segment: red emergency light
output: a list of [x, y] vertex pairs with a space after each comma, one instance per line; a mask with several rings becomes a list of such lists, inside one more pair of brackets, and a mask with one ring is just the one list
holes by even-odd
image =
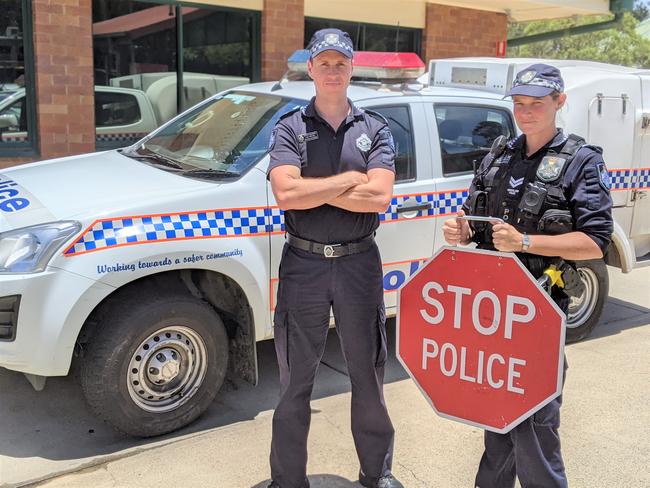
[[[425, 72], [425, 63], [414, 53], [358, 51], [354, 53], [352, 77], [360, 78], [393, 81], [412, 80], [417, 78]], [[307, 62], [310, 56], [308, 50], [300, 50], [293, 53], [288, 62], [289, 70], [307, 73]]]

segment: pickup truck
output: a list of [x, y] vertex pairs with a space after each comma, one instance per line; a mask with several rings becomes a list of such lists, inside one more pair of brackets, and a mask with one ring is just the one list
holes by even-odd
[[[272, 319], [278, 282], [278, 266], [285, 241], [283, 217], [267, 181], [268, 143], [274, 123], [285, 113], [307, 104], [314, 94], [313, 82], [284, 80], [229, 88], [189, 109], [128, 148], [62, 158], [10, 168], [0, 172], [0, 366], [24, 373], [35, 388], [42, 389], [47, 377], [67, 375], [76, 364], [84, 393], [92, 409], [119, 429], [132, 435], [149, 436], [170, 432], [192, 421], [211, 404], [227, 374], [257, 381], [256, 343], [273, 337]], [[532, 60], [461, 60], [437, 60], [419, 83], [353, 82], [347, 94], [357, 107], [374, 110], [387, 119], [396, 147], [394, 198], [383, 214], [376, 238], [382, 255], [386, 312], [396, 314], [396, 290], [443, 245], [442, 223], [460, 209], [473, 176], [473, 167], [487, 154], [496, 136], [516, 137], [511, 101], [502, 99], [509, 75]], [[564, 128], [604, 147], [611, 181], [615, 221], [613, 240], [605, 258], [575, 263], [585, 285], [583, 294], [572, 301], [567, 319], [567, 343], [585, 338], [597, 324], [609, 290], [606, 263], [626, 271], [650, 264], [649, 198], [642, 198], [650, 187], [650, 72], [593, 63], [559, 61], [570, 99], [558, 118]], [[355, 69], [371, 70], [355, 60]], [[121, 87], [143, 97], [145, 92]], [[378, 65], [383, 77], [389, 71]]]
[[[175, 116], [177, 111], [176, 75], [165, 72], [133, 75], [111, 79], [111, 86], [95, 86], [95, 110], [96, 146], [98, 150], [118, 148], [132, 144]], [[21, 88], [7, 93], [7, 97], [0, 98], [0, 142], [18, 142], [27, 139], [27, 119], [25, 89]], [[217, 93], [229, 88], [248, 83], [249, 78], [192, 73], [185, 73], [183, 82], [184, 88], [184, 106], [189, 107]]]

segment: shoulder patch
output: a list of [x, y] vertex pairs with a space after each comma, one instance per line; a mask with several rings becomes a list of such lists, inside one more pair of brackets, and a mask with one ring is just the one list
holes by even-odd
[[369, 109], [363, 109], [363, 111], [372, 117], [387, 125], [388, 125], [388, 121], [387, 120], [384, 116], [377, 112]]
[[396, 146], [393, 138], [392, 133], [387, 125], [379, 131], [378, 135], [381, 141], [387, 144], [395, 154], [397, 151]]
[[268, 151], [272, 151], [275, 145], [276, 136], [277, 132], [277, 127], [274, 127], [271, 132], [271, 133], [268, 145]]
[[599, 176], [599, 183], [602, 188], [608, 192], [610, 191], [611, 185], [609, 176], [609, 172], [606, 167], [604, 163], [597, 163], [597, 169]]

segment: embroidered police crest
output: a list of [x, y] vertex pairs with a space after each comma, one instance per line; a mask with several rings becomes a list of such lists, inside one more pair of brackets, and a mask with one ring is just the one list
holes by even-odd
[[327, 34], [324, 38], [324, 40], [327, 44], [332, 45], [337, 44], [339, 40], [339, 35], [334, 33], [329, 33], [331, 34]]
[[356, 144], [359, 149], [364, 152], [366, 152], [370, 150], [372, 143], [372, 142], [368, 136], [364, 132], [361, 136], [356, 139]]
[[537, 73], [533, 70], [528, 70], [530, 71], [527, 71], [521, 75], [520, 80], [523, 83], [528, 83], [533, 80]]
[[566, 159], [554, 156], [545, 156], [542, 160], [537, 170], [536, 175], [538, 179], [544, 182], [550, 182], [554, 181], [559, 177], [566, 162]]
[[604, 163], [599, 163], [597, 166], [599, 174], [599, 183], [601, 187], [607, 191], [610, 191], [611, 187], [611, 183], [608, 171]]

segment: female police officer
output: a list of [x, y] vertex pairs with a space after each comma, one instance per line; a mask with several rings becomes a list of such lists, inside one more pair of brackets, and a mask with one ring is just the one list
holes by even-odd
[[383, 398], [383, 368], [386, 352], [381, 259], [373, 236], [379, 224], [378, 212], [384, 212], [391, 199], [394, 176], [394, 151], [392, 137], [384, 119], [377, 114], [357, 108], [346, 97], [352, 73], [352, 42], [347, 34], [337, 29], [324, 29], [316, 33], [310, 43], [309, 74], [315, 83], [316, 95], [306, 107], [288, 113], [278, 121], [271, 139], [271, 160], [268, 173], [278, 205], [284, 210], [287, 238], [280, 266], [280, 278], [274, 323], [276, 351], [280, 370], [281, 398], [274, 414], [271, 453], [272, 487], [301, 488], [310, 486], [306, 476], [307, 441], [310, 419], [310, 398], [317, 367], [323, 353], [332, 308], [352, 386], [352, 431], [360, 465], [360, 482], [366, 487], [403, 488], [390, 473], [394, 432]]
[[[460, 214], [488, 216], [501, 218], [504, 223], [483, 224], [458, 218], [447, 220], [442, 227], [446, 241], [452, 245], [476, 242], [480, 248], [516, 253], [535, 277], [540, 277], [551, 256], [569, 260], [601, 259], [610, 241], [613, 227], [607, 170], [598, 147], [586, 145], [584, 140], [575, 135], [566, 135], [556, 127], [555, 116], [566, 101], [563, 81], [557, 68], [542, 64], [535, 64], [518, 73], [509, 95], [513, 98], [515, 120], [523, 134], [507, 143], [495, 144], [480, 166], [470, 188], [469, 195]], [[523, 487], [567, 487], [567, 480], [560, 450], [559, 423], [560, 396], [507, 434], [485, 433], [485, 448], [476, 478], [476, 488], [513, 488], [517, 476]], [[566, 313], [569, 299], [561, 290], [553, 288], [551, 296]]]

